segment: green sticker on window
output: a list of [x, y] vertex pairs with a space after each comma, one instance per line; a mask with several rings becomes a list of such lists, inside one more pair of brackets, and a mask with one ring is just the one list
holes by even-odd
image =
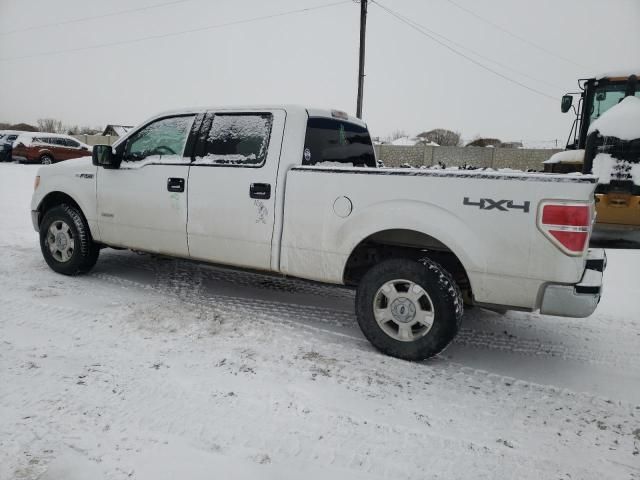
[[340, 145], [344, 145], [347, 143], [346, 140], [345, 128], [343, 124], [340, 124], [339, 135], [339, 143]]

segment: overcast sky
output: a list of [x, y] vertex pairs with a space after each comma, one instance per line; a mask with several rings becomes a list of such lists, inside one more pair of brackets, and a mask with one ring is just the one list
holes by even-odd
[[[88, 47], [196, 29], [332, 3], [337, 0], [181, 0], [168, 4], [171, 0], [0, 0], [0, 122], [33, 122], [42, 117], [54, 117], [71, 124], [103, 126], [108, 123], [135, 124], [162, 110], [198, 105], [297, 103], [311, 106], [339, 108], [355, 115], [360, 6], [350, 0], [335, 6], [268, 19], [101, 48]], [[508, 81], [455, 54], [388, 14], [378, 5], [370, 4], [368, 18], [364, 117], [374, 135], [386, 136], [399, 128], [413, 134], [438, 126], [461, 131], [464, 137], [491, 136], [506, 140], [566, 140], [573, 116], [560, 114], [560, 97], [565, 91], [576, 90], [576, 79], [605, 71], [640, 67], [640, 0], [454, 0], [457, 4], [496, 24], [491, 25], [447, 0], [379, 0], [385, 6], [457, 44], [456, 49], [508, 77], [553, 98], [544, 96]], [[71, 20], [100, 15], [104, 17], [67, 23]], [[525, 40], [517, 39], [494, 25], [507, 29]], [[105, 16], [135, 8], [139, 11]], [[77, 48], [75, 52], [54, 53]], [[158, 8], [140, 9], [161, 4]]]

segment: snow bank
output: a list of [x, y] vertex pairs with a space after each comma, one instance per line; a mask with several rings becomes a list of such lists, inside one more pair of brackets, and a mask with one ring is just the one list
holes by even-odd
[[585, 151], [582, 149], [578, 150], [569, 150], [558, 152], [554, 154], [547, 160], [542, 163], [546, 164], [559, 164], [582, 163], [584, 160], [584, 155]]
[[610, 109], [598, 119], [592, 123], [588, 131], [589, 134], [598, 130], [602, 136], [609, 136], [618, 138], [622, 140], [631, 140], [640, 138], [640, 98], [629, 96]]

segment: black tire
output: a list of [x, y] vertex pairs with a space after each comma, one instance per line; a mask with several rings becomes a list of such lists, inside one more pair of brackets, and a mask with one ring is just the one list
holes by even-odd
[[[388, 355], [402, 359], [416, 361], [427, 359], [443, 351], [455, 337], [459, 329], [463, 314], [463, 299], [460, 289], [449, 273], [438, 264], [426, 258], [418, 261], [406, 259], [391, 259], [374, 266], [365, 274], [358, 286], [356, 297], [356, 312], [359, 325], [366, 338], [379, 350]], [[417, 324], [412, 327], [427, 332], [411, 340], [401, 340], [394, 338], [381, 327], [374, 315], [374, 303], [379, 297], [382, 287], [398, 279], [406, 280], [420, 287], [427, 296], [420, 298], [421, 302], [431, 302], [425, 311], [432, 313], [432, 323], [430, 327]], [[387, 326], [399, 324], [393, 321], [385, 324], [385, 328], [391, 329]]]
[[43, 165], [49, 165], [54, 163], [54, 160], [52, 156], [48, 155], [45, 154], [40, 157], [40, 163]]
[[[40, 226], [40, 246], [44, 259], [52, 270], [65, 275], [75, 275], [89, 272], [96, 264], [99, 254], [99, 247], [94, 243], [88, 226], [83, 216], [77, 208], [66, 204], [62, 204], [48, 210], [45, 214]], [[61, 232], [63, 228], [67, 231], [66, 238], [73, 240], [73, 247], [68, 254], [68, 259], [58, 251], [52, 252], [50, 242], [52, 234], [49, 230], [53, 227]]]

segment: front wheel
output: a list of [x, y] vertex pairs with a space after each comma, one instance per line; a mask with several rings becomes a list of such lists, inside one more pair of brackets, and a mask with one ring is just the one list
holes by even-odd
[[67, 275], [74, 275], [90, 271], [97, 261], [99, 253], [99, 247], [93, 242], [89, 228], [84, 218], [76, 208], [66, 204], [62, 204], [47, 211], [40, 226], [40, 245], [43, 256], [50, 268], [59, 273]]
[[463, 299], [459, 288], [451, 276], [443, 267], [429, 259], [425, 258], [419, 261], [404, 259], [391, 259], [374, 266], [363, 277], [358, 287], [356, 298], [356, 309], [358, 322], [365, 337], [378, 349], [388, 355], [406, 360], [419, 361], [433, 356], [444, 350], [457, 334], [463, 313]]
[[42, 165], [50, 165], [53, 163], [53, 159], [51, 156], [47, 155], [43, 155], [40, 159]]

